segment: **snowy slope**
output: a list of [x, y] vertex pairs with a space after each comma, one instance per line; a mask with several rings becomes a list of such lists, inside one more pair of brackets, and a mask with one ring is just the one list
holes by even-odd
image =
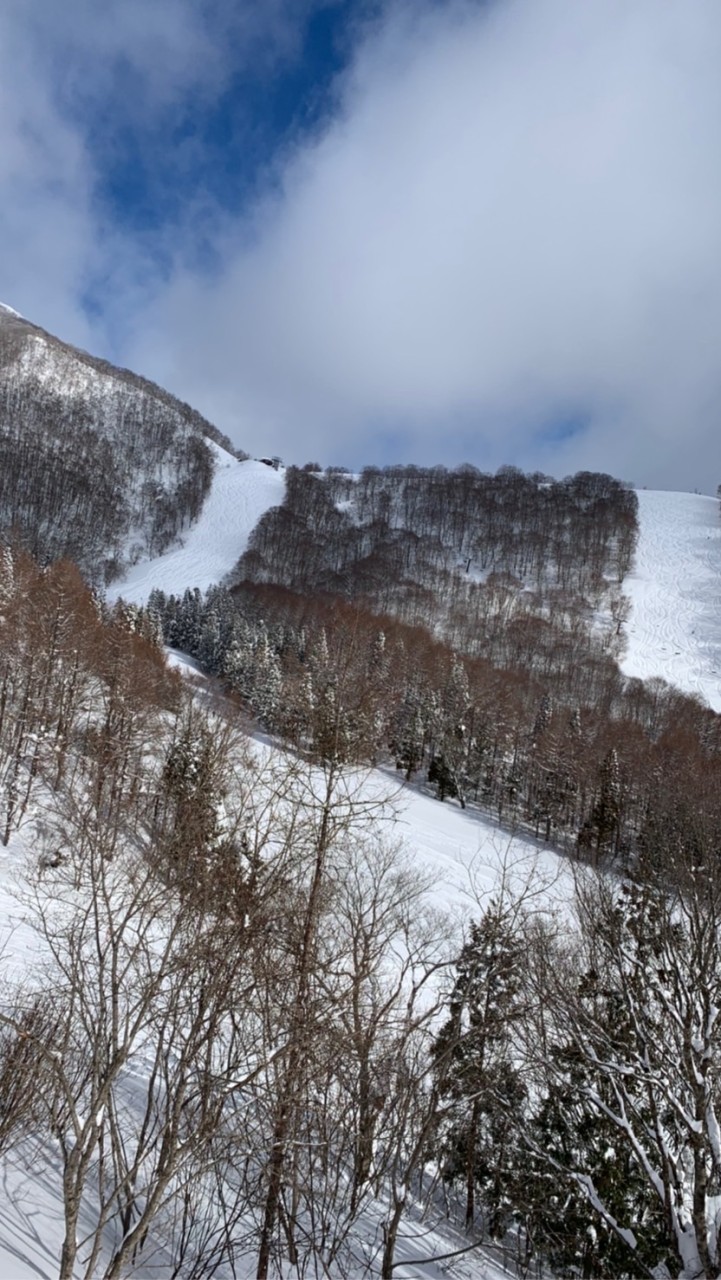
[[[640, 502], [640, 540], [634, 570], [623, 586], [634, 606], [627, 627], [628, 651], [622, 665], [627, 675], [645, 678], [659, 676], [706, 699], [716, 709], [721, 711], [721, 525], [716, 500], [696, 495], [641, 491]], [[371, 773], [366, 784], [371, 794], [387, 793], [386, 830], [403, 842], [418, 869], [436, 879], [431, 900], [460, 919], [477, 912], [478, 904], [505, 878], [517, 884], [530, 883], [546, 905], [561, 910], [569, 892], [570, 865], [530, 839], [510, 837], [486, 817], [437, 800], [399, 782], [394, 770]], [[212, 490], [200, 518], [178, 549], [136, 566], [111, 594], [142, 602], [154, 586], [174, 592], [220, 580], [233, 567], [262, 512], [283, 499], [283, 476], [260, 463], [238, 462], [218, 448], [218, 462]], [[16, 1167], [10, 1174], [13, 1204], [6, 1193], [0, 1206], [0, 1280], [53, 1280], [62, 1234], [56, 1183], [39, 1152], [33, 1171]], [[11, 886], [24, 852], [22, 838], [16, 837], [9, 851], [0, 851], [0, 951], [6, 942], [5, 965], [31, 968], [37, 942], [23, 923]], [[415, 1222], [410, 1212], [404, 1223], [397, 1259], [419, 1259], [463, 1245], [450, 1228]], [[455, 1260], [448, 1269], [455, 1280], [484, 1280], [503, 1275], [490, 1256], [480, 1253]], [[397, 1268], [399, 1280], [414, 1277], [441, 1280], [442, 1267], [409, 1261]], [[368, 1237], [374, 1237], [379, 1225], [370, 1213], [366, 1225]], [[188, 666], [180, 654], [175, 656], [176, 665]]]
[[570, 893], [569, 865], [566, 860], [530, 837], [512, 836], [487, 817], [472, 809], [463, 810], [454, 802], [440, 803], [435, 796], [419, 792], [415, 786], [403, 786], [391, 800], [397, 834], [412, 854], [416, 869], [435, 878], [433, 893], [434, 904], [447, 910], [457, 919], [470, 913], [478, 915], [478, 905], [496, 891], [504, 878], [508, 887], [521, 891], [527, 886], [551, 909], [562, 908]]
[[[435, 881], [430, 892], [434, 906], [451, 912], [458, 923], [479, 909], [504, 878], [509, 887], [531, 885], [535, 904], [554, 910], [569, 898], [570, 865], [529, 839], [510, 837], [486, 818], [422, 794], [413, 787], [400, 784], [393, 770], [359, 773], [361, 790], [350, 787], [359, 800], [386, 800], [378, 820], [386, 836], [401, 840], [417, 871]], [[33, 1152], [33, 1169], [26, 1168], [27, 1149], [5, 1161], [5, 1193], [0, 1202], [0, 1280], [56, 1280], [63, 1230], [58, 1177], [52, 1166], [57, 1156], [49, 1142]], [[449, 1274], [456, 1280], [501, 1280], [510, 1274], [485, 1250], [461, 1258], [451, 1267], [417, 1262], [467, 1245], [467, 1238], [443, 1220], [421, 1219], [411, 1205], [403, 1223], [396, 1256], [398, 1280], [441, 1280]], [[36, 933], [23, 921], [23, 911], [13, 891], [25, 859], [34, 855], [21, 835], [14, 835], [8, 851], [0, 850], [0, 947], [9, 976], [15, 969], [34, 971], [40, 949]], [[357, 1233], [369, 1245], [380, 1241], [384, 1205], [378, 1201], [371, 1206]], [[238, 1272], [238, 1280], [252, 1280], [254, 1258], [249, 1256], [247, 1272]], [[278, 749], [260, 741], [254, 748], [261, 755], [275, 753]], [[152, 1274], [163, 1280], [169, 1275], [159, 1263]], [[217, 1280], [230, 1280], [228, 1271], [220, 1271]], [[186, 666], [181, 655], [175, 655], [176, 665]], [[145, 1278], [151, 1273], [142, 1269], [137, 1275]]]
[[623, 587], [633, 606], [626, 629], [628, 648], [620, 666], [626, 675], [646, 679], [658, 676], [688, 693], [697, 694], [715, 710], [721, 712], [721, 523], [718, 500], [703, 495], [639, 490], [640, 535], [634, 568]]
[[144, 603], [153, 588], [159, 588], [169, 594], [182, 594], [186, 587], [205, 589], [215, 583], [219, 583], [234, 566], [245, 549], [252, 529], [267, 509], [282, 502], [284, 493], [284, 474], [256, 461], [239, 461], [211, 441], [207, 441], [216, 458], [216, 469], [211, 489], [199, 518], [183, 537], [183, 545], [152, 559], [141, 561], [108, 589], [108, 599], [113, 602], [120, 596], [135, 603]]

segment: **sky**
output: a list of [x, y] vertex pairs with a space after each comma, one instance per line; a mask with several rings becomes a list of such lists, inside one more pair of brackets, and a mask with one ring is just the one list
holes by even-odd
[[721, 5], [715, 0], [316, 0], [5, 0], [0, 9], [0, 299], [59, 336], [152, 378], [199, 409], [247, 452], [325, 464], [472, 463], [488, 471], [507, 463], [560, 476], [582, 468], [605, 471], [643, 486], [715, 492], [721, 475]]

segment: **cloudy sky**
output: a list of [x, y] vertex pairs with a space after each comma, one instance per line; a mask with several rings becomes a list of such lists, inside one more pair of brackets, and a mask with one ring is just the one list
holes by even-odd
[[715, 492], [721, 470], [721, 6], [714, 0], [235, 0], [4, 0], [0, 13], [0, 298], [55, 333], [156, 379], [203, 411], [247, 451], [329, 463], [472, 461], [486, 470], [508, 462], [561, 475], [582, 467], [605, 470], [640, 484]]

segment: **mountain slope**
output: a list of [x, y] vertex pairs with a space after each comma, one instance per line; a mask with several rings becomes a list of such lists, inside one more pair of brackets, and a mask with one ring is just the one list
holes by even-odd
[[152, 383], [69, 346], [23, 318], [6, 305], [0, 308], [0, 534], [14, 533], [41, 562], [67, 557], [75, 560], [94, 583], [107, 581], [140, 555], [159, 554], [200, 511], [211, 482], [213, 463], [208, 437], [230, 448], [229, 443], [199, 414]]
[[721, 711], [721, 526], [717, 501], [707, 496], [687, 493], [639, 491], [639, 539], [634, 566], [623, 587], [633, 606], [627, 626], [628, 649], [620, 666], [627, 676], [642, 678], [661, 677], [685, 692], [698, 695], [715, 711]]
[[[570, 893], [568, 868], [553, 852], [539, 849], [533, 841], [504, 834], [493, 822], [442, 804], [410, 788], [399, 788], [394, 780], [381, 772], [368, 774], [360, 795], [373, 807], [382, 796], [388, 797], [377, 820], [378, 830], [403, 843], [412, 855], [415, 872], [430, 879], [434, 908], [448, 911], [458, 920], [477, 912], [502, 883], [520, 892], [525, 884], [533, 885], [534, 901], [552, 910], [560, 907]], [[55, 1280], [64, 1227], [58, 1173], [59, 1157], [54, 1142], [35, 1146], [32, 1178], [26, 1169], [27, 1147], [4, 1158], [5, 1203], [0, 1211], [0, 1276], [5, 1280]], [[468, 1245], [467, 1238], [440, 1212], [420, 1217], [412, 1203], [404, 1219], [397, 1252], [401, 1275], [436, 1280], [450, 1274], [460, 1280], [495, 1280], [514, 1274], [495, 1264], [490, 1249], [470, 1255], [470, 1267], [460, 1257], [451, 1269], [431, 1262], [431, 1258]], [[21, 833], [13, 837], [9, 849], [0, 849], [0, 942], [4, 947], [6, 971], [32, 970], [43, 947], [33, 929], [25, 922], [15, 889], [19, 867], [34, 866], [35, 851]], [[389, 1207], [383, 1197], [372, 1201], [353, 1232], [356, 1255], [380, 1254], [383, 1221]], [[154, 1275], [164, 1280], [172, 1273], [160, 1241], [154, 1255]], [[249, 1248], [247, 1260], [231, 1271], [236, 1280], [251, 1280], [255, 1273], [253, 1250]], [[283, 753], [259, 744], [254, 749], [257, 755], [282, 768]], [[220, 1280], [230, 1280], [231, 1269], [223, 1267], [216, 1273]], [[152, 1274], [141, 1266], [130, 1273], [140, 1277]], [[340, 1278], [345, 1274], [341, 1268], [331, 1273]]]
[[[403, 786], [388, 802], [377, 826], [404, 840], [416, 868], [438, 878], [431, 891], [434, 905], [446, 907], [457, 920], [478, 908], [509, 877], [523, 884], [529, 876], [539, 901], [558, 909], [569, 895], [570, 869], [528, 837], [510, 837], [472, 808], [464, 812]], [[650, 675], [675, 670], [668, 662], [668, 639], [681, 647], [699, 630], [699, 618], [711, 627], [711, 608], [720, 579], [712, 548], [718, 548], [715, 505], [692, 495], [660, 494], [641, 499], [641, 540], [633, 585], [632, 642], [630, 657]], [[171, 589], [175, 583], [201, 586], [213, 576], [222, 577], [264, 503], [277, 501], [283, 477], [260, 464], [231, 462], [220, 455], [210, 497], [181, 549], [137, 566], [126, 585], [140, 599], [153, 584]], [[33, 1177], [27, 1177], [29, 1144], [7, 1159], [5, 1171], [6, 1202], [0, 1214], [0, 1275], [11, 1280], [56, 1275], [61, 1235], [57, 1142], [39, 1137], [32, 1149]], [[80, 753], [75, 767], [88, 769], [91, 758], [98, 762], [98, 794], [106, 786], [119, 741], [116, 718], [108, 720], [108, 738], [100, 736], [92, 707], [91, 681], [75, 692], [80, 715], [89, 719], [69, 732], [66, 682], [59, 681], [58, 735], [52, 732], [41, 684], [35, 685], [35, 658], [44, 653], [40, 640], [24, 617], [16, 638], [28, 652], [27, 676], [36, 699], [40, 730], [30, 734], [21, 763], [46, 758], [54, 775], [56, 746], [65, 736]], [[27, 829], [14, 833], [7, 853], [0, 851], [0, 937], [8, 936], [4, 973], [38, 971], [38, 945], [9, 886], [26, 858], [32, 874], [43, 841], [35, 833], [35, 817], [46, 823], [49, 793], [40, 792], [27, 809]], [[440, 1278], [443, 1273], [429, 1258], [464, 1247], [464, 1235], [432, 1216], [419, 1223], [417, 1208], [411, 1201], [405, 1212], [397, 1258], [399, 1275]], [[370, 1202], [354, 1229], [353, 1244], [357, 1257], [378, 1257], [388, 1202], [382, 1196]], [[721, 632], [717, 626], [677, 668], [680, 680], [701, 681]], [[452, 1261], [452, 1274], [458, 1278], [500, 1275], [491, 1257], [482, 1252]], [[395, 771], [368, 773], [362, 797], [373, 803], [380, 792], [394, 791]], [[69, 589], [58, 566], [57, 617], [67, 626]], [[153, 741], [143, 709], [139, 707], [138, 762]], [[153, 1258], [152, 1273], [163, 1276], [163, 1241], [161, 1232]], [[59, 628], [72, 670], [77, 644]], [[252, 1250], [233, 1274], [250, 1277], [253, 1272]], [[31, 590], [19, 592], [39, 616], [39, 597]], [[128, 786], [135, 787], [135, 767], [122, 770]], [[684, 597], [696, 582], [691, 599], [695, 612], [684, 610]], [[658, 618], [667, 619], [666, 639], [657, 636]], [[127, 682], [134, 700], [138, 682], [134, 672]], [[282, 753], [269, 747], [267, 757], [279, 763]], [[150, 1275], [150, 1267], [141, 1262], [135, 1274]], [[132, 1077], [133, 1088], [142, 1084], [142, 1072]], [[28, 781], [43, 777], [28, 767]], [[6, 595], [13, 589], [10, 578], [4, 583]], [[87, 646], [90, 653], [101, 653], [101, 646]], [[90, 629], [80, 618], [80, 635]], [[40, 575], [46, 589], [51, 575]], [[695, 607], [703, 583], [703, 601]], [[150, 750], [162, 759], [156, 744]], [[56, 845], [46, 846], [51, 858]]]
[[245, 550], [253, 528], [268, 509], [283, 502], [284, 474], [254, 460], [240, 461], [212, 442], [215, 467], [211, 488], [199, 516], [182, 536], [182, 545], [151, 559], [142, 559], [109, 589], [107, 598], [114, 600], [121, 596], [132, 603], [143, 604], [155, 587], [169, 593], [182, 594], [186, 588], [206, 590], [209, 585], [222, 581]]
[[[639, 540], [633, 564], [621, 587], [632, 607], [624, 629], [628, 645], [620, 666], [626, 676], [642, 679], [661, 678], [687, 693], [696, 694], [714, 710], [721, 711], [721, 526], [717, 501], [705, 495], [641, 490], [638, 494]], [[184, 538], [184, 545], [153, 560], [140, 562], [111, 588], [110, 598], [121, 596], [138, 604], [146, 601], [153, 588], [180, 595], [186, 587], [204, 589], [213, 582], [221, 582], [234, 568], [261, 516], [283, 500], [283, 475], [258, 463], [236, 463], [218, 451], [221, 462], [203, 513]]]

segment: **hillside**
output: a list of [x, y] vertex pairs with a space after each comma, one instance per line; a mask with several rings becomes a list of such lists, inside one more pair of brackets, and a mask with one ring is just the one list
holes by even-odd
[[[721, 551], [721, 527], [717, 500], [698, 494], [638, 490], [638, 543], [631, 566], [621, 585], [630, 607], [621, 625], [625, 644], [619, 664], [625, 675], [643, 680], [659, 678], [684, 692], [701, 697], [713, 710], [721, 710]], [[283, 474], [256, 463], [236, 464], [225, 458], [218, 471], [205, 510], [184, 536], [183, 545], [165, 557], [143, 561], [112, 586], [108, 596], [145, 604], [154, 588], [180, 596], [186, 588], [204, 590], [237, 574], [236, 562], [250, 544], [258, 521], [271, 507], [281, 507], [284, 494]]]
[[0, 534], [17, 538], [44, 563], [64, 556], [77, 562], [91, 581], [102, 586], [137, 558], [164, 551], [200, 512], [211, 482], [214, 462], [209, 440], [231, 447], [196, 411], [148, 381], [67, 345], [4, 306], [0, 307]]
[[582, 471], [559, 482], [539, 473], [528, 475], [510, 466], [488, 475], [466, 464], [458, 468], [405, 466], [367, 467], [357, 476], [332, 467], [322, 473], [306, 468], [289, 468], [284, 503], [262, 517], [234, 574], [239, 584], [274, 585], [305, 595], [332, 595], [411, 625], [424, 626], [459, 652], [504, 664], [507, 632], [518, 638], [535, 633], [539, 647], [564, 646], [571, 635], [602, 652], [611, 648], [620, 586], [632, 558], [637, 529], [635, 493], [610, 476]]
[[[232, 456], [207, 423], [152, 385], [67, 347], [5, 308], [0, 310], [0, 441], [7, 463], [0, 495], [16, 540], [0, 550], [0, 940], [4, 961], [0, 1024], [0, 1160], [6, 1196], [0, 1222], [2, 1280], [120, 1280], [121, 1276], [268, 1280], [286, 1268], [338, 1277], [443, 1276], [449, 1268], [457, 1279], [521, 1275], [532, 1260], [552, 1273], [627, 1274], [629, 1247], [649, 1267], [669, 1248], [657, 1207], [622, 1139], [592, 1109], [605, 1088], [606, 1029], [640, 982], [656, 1036], [666, 971], [640, 963], [670, 882], [696, 901], [684, 878], [713, 856], [721, 821], [721, 732], [719, 728], [718, 514], [714, 501], [692, 495], [633, 493], [611, 477], [584, 472], [560, 482], [504, 467], [493, 477], [472, 468], [280, 469]], [[615, 894], [584, 906], [582, 864], [639, 879], [642, 909]], [[699, 980], [672, 920], [651, 944], [692, 977], [681, 989], [713, 987], [716, 962]], [[693, 1009], [695, 1045], [709, 1056], [714, 1032]], [[691, 1114], [684, 1065], [674, 1080], [680, 1116]], [[635, 1064], [626, 1041], [613, 1044], [624, 1082]], [[639, 1251], [613, 1223], [643, 1220]], [[685, 1130], [665, 1155], [667, 1169], [687, 1158]], [[602, 1165], [611, 1142], [622, 1172], [619, 1184]], [[592, 1003], [578, 1007], [578, 974], [588, 972]], [[549, 1193], [548, 1177], [564, 1179], [562, 1200]], [[87, 587], [116, 575], [102, 599]], [[661, 1060], [685, 1060], [663, 1040]], [[595, 1199], [584, 1190], [587, 1167], [594, 1170]], [[182, 653], [167, 664], [161, 640]]]
[[[0, 1078], [7, 1102], [0, 1121], [5, 1203], [0, 1219], [0, 1264], [4, 1280], [55, 1280], [69, 1209], [60, 1181], [78, 1137], [100, 1155], [107, 1208], [98, 1216], [95, 1175], [82, 1174], [81, 1253], [69, 1275], [206, 1276], [252, 1276], [274, 1141], [279, 1088], [303, 1091], [284, 1177], [296, 1189], [300, 1256], [334, 1276], [379, 1274], [397, 1188], [401, 1188], [395, 1275], [442, 1277], [433, 1257], [465, 1247], [462, 1192], [457, 1183], [418, 1185], [418, 1153], [437, 1140], [448, 1171], [461, 1130], [430, 1112], [437, 1037], [450, 987], [441, 975], [437, 1006], [425, 975], [445, 966], [501, 902], [509, 920], [506, 1029], [492, 1023], [493, 1080], [511, 1071], [500, 1115], [495, 1082], [485, 1098], [480, 1165], [494, 1152], [494, 1178], [479, 1172], [478, 1192], [524, 1230], [449, 1263], [457, 1279], [518, 1275], [514, 1252], [530, 1230], [557, 1275], [572, 1264], [577, 1241], [614, 1276], [623, 1275], [626, 1253], [607, 1235], [593, 1236], [584, 1197], [567, 1190], [559, 1220], [536, 1146], [549, 1125], [579, 1123], [585, 1159], [622, 1141], [570, 1109], [562, 1065], [528, 1097], [514, 1085], [510, 1050], [537, 1073], [538, 1028], [515, 994], [521, 936], [524, 972], [533, 979], [539, 922], [560, 919], [563, 948], [582, 926], [573, 910], [573, 867], [531, 836], [505, 831], [513, 801], [506, 787], [502, 826], [468, 795], [465, 810], [448, 798], [441, 805], [424, 782], [409, 787], [393, 767], [372, 771], [344, 763], [319, 733], [315, 766], [263, 743], [249, 747], [232, 699], [219, 699], [208, 682], [181, 687], [153, 642], [153, 615], [119, 606], [104, 618], [79, 578], [63, 566], [42, 575], [27, 560], [5, 554], [0, 569], [3, 711], [0, 727], [3, 788], [0, 905], [5, 961], [4, 1004], [19, 1035], [0, 1034]], [[135, 568], [137, 599], [154, 583], [205, 585], [231, 565], [253, 522], [281, 493], [281, 477], [261, 464], [231, 463], [216, 474], [211, 498], [183, 548]], [[715, 504], [689, 495], [641, 495], [633, 660], [658, 671], [666, 652], [644, 651], [645, 609], [669, 580], [682, 595], [696, 575], [713, 595], [706, 543], [713, 540]], [[637, 725], [619, 724], [631, 747], [615, 782], [604, 768], [584, 800], [590, 814], [621, 803], [631, 824], [650, 812], [643, 775], [626, 772], [641, 749], [639, 727], [651, 713], [649, 746], [666, 765], [666, 794], [653, 800], [676, 812], [674, 727], [680, 714], [704, 737], [706, 767], [695, 767], [688, 735], [682, 744], [691, 771], [715, 792], [717, 749], [704, 715], [656, 692], [636, 707]], [[161, 1176], [157, 1142], [176, 1123], [186, 1138], [173, 1148], [173, 1180], [149, 1238], [142, 1234], [144, 1196], [137, 1190], [124, 1207], [123, 1175], [137, 1143], [148, 1188]], [[536, 708], [533, 734], [516, 731], [499, 751], [499, 769], [515, 768], [514, 787], [523, 789], [526, 751], [537, 798], [546, 751], [560, 761], [553, 716]], [[663, 1257], [659, 1225], [631, 1162], [624, 1167], [623, 1193], [599, 1181], [616, 1214], [649, 1214], [642, 1257]], [[314, 858], [326, 841], [323, 813], [333, 822], [312, 973], [305, 978], [297, 920], [313, 921]], [[112, 1048], [113, 956], [129, 967], [120, 1002], [136, 992], [141, 1022]], [[221, 1092], [198, 1092], [194, 1054], [203, 1053], [208, 1020], [219, 1019], [211, 1074]], [[356, 1175], [359, 1195], [349, 1216], [346, 1183], [330, 1177], [321, 1152], [330, 1140]], [[563, 1047], [573, 1007], [553, 979], [542, 1004]], [[285, 1038], [299, 1036], [297, 987], [313, 1033], [302, 1030], [304, 1072], [274, 1054]], [[232, 1146], [206, 1150], [204, 1135], [217, 1106], [244, 1153], [239, 1167]], [[367, 1061], [346, 1025], [354, 991], [363, 989], [362, 1025], [374, 1049]], [[609, 1021], [603, 1006], [595, 1023], [584, 1013], [583, 1034], [597, 1054]], [[668, 828], [658, 867], [684, 854], [686, 833]], [[375, 1083], [374, 1110], [363, 1119], [355, 1087], [367, 1069]], [[186, 1012], [180, 1020], [156, 1018], [156, 1003], [172, 990]], [[369, 1180], [360, 1145], [364, 1123], [372, 1123], [375, 1175]], [[171, 1100], [185, 1089], [193, 1100], [194, 1138]], [[218, 1176], [231, 1236], [216, 1239]], [[408, 999], [415, 1010], [413, 1039], [398, 1039]], [[687, 660], [688, 681], [704, 679], [700, 647]], [[373, 919], [374, 943], [366, 960], [354, 949]], [[135, 1262], [125, 1252], [125, 1234], [138, 1214]], [[576, 755], [590, 751], [591, 720], [585, 715]], [[699, 825], [703, 804], [688, 792], [700, 842], [711, 832]], [[27, 1050], [46, 1036], [53, 1047], [47, 1063]], [[390, 701], [387, 666], [373, 715]], [[676, 513], [673, 536], [665, 537], [664, 506]], [[80, 966], [67, 986], [56, 965]], [[654, 890], [640, 919], [656, 920]], [[673, 608], [677, 638], [683, 640], [681, 607]], [[232, 1015], [238, 1040], [219, 1030]], [[93, 1075], [97, 1052], [109, 1077]], [[651, 990], [650, 1009], [669, 995]], [[154, 1082], [153, 1055], [166, 1066]], [[192, 1231], [172, 1206], [183, 1203]], [[389, 630], [385, 657], [400, 638]], [[67, 1101], [52, 1101], [59, 1080]], [[321, 1203], [328, 1227], [314, 1222]], [[318, 652], [308, 671], [322, 674]], [[410, 1108], [400, 1128], [399, 1101]], [[139, 1122], [149, 1106], [150, 1131]]]
[[718, 501], [704, 495], [642, 490], [638, 492], [639, 506], [639, 540], [633, 567], [623, 586], [632, 606], [625, 630], [628, 644], [620, 665], [627, 676], [641, 679], [660, 678], [687, 693], [698, 696], [715, 711], [721, 711], [721, 524]]
[[[368, 776], [362, 795], [374, 806], [380, 794], [388, 797], [375, 820], [386, 839], [402, 843], [405, 855], [411, 859], [414, 875], [426, 878], [435, 910], [449, 912], [456, 925], [476, 915], [504, 879], [516, 889], [532, 884], [536, 906], [561, 907], [569, 893], [567, 870], [555, 856], [522, 839], [512, 839], [494, 825], [408, 789], [400, 789], [386, 776]], [[5, 1204], [0, 1214], [0, 1274], [3, 1280], [56, 1280], [64, 1228], [62, 1199], [57, 1176], [57, 1155], [51, 1149], [34, 1149], [29, 1160], [27, 1147], [4, 1161]], [[517, 1273], [502, 1266], [503, 1251], [486, 1249], [449, 1267], [429, 1261], [435, 1256], [467, 1245], [463, 1231], [453, 1229], [441, 1207], [429, 1215], [411, 1204], [401, 1226], [396, 1256], [400, 1265], [404, 1259], [426, 1259], [424, 1266], [400, 1267], [400, 1276], [440, 1280], [450, 1274], [458, 1280], [507, 1280]], [[4, 947], [6, 973], [37, 962], [38, 942], [33, 930], [22, 924], [24, 912], [13, 891], [18, 867], [32, 857], [21, 834], [0, 855], [0, 939]], [[366, 1204], [353, 1231], [352, 1246], [358, 1252], [374, 1259], [375, 1274], [382, 1249], [382, 1222], [387, 1206], [383, 1198]], [[255, 1275], [252, 1245], [246, 1258], [236, 1257], [232, 1268], [220, 1266], [218, 1280], [250, 1280]], [[166, 1280], [172, 1269], [160, 1247], [154, 1251], [152, 1271], [144, 1261], [128, 1272], [142, 1280], [151, 1275]], [[352, 1274], [341, 1268], [334, 1275]], [[89, 1214], [86, 1223], [89, 1230], [93, 1220]]]
[[160, 556], [142, 559], [108, 588], [108, 600], [124, 599], [137, 604], [144, 604], [154, 589], [180, 594], [187, 588], [205, 591], [208, 587], [225, 579], [245, 550], [254, 527], [269, 508], [282, 502], [284, 490], [284, 473], [254, 460], [239, 461], [211, 441], [211, 449], [215, 463], [210, 489], [200, 514], [182, 534], [181, 544]]

